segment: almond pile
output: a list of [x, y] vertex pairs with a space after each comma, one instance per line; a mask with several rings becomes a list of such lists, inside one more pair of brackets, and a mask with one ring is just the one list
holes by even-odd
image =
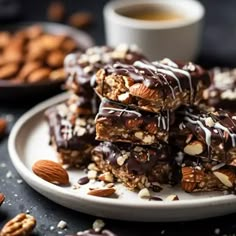
[[19, 30], [14, 33], [6, 32], [0, 32], [0, 82], [3, 80], [18, 84], [21, 83], [36, 83], [49, 81], [62, 80], [66, 79], [63, 67], [64, 57], [68, 54], [78, 49], [78, 45], [75, 40], [67, 35], [56, 35], [45, 32], [43, 28], [39, 25], [33, 25]]

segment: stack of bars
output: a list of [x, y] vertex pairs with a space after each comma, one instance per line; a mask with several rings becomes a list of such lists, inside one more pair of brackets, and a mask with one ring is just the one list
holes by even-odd
[[[202, 99], [203, 91], [209, 86], [210, 82], [209, 74], [200, 67], [192, 63], [182, 64], [178, 64], [168, 59], [157, 62], [149, 62], [146, 60], [139, 60], [130, 65], [118, 63], [106, 66], [97, 72], [96, 79], [95, 90], [102, 100], [96, 119], [96, 139], [103, 142], [93, 149], [92, 154], [93, 161], [95, 162], [100, 170], [109, 171], [125, 185], [131, 189], [138, 189], [149, 188], [156, 191], [162, 189], [162, 184], [174, 184], [179, 181], [188, 183], [195, 179], [194, 173], [195, 169], [195, 162], [198, 163], [197, 158], [192, 160], [191, 170], [187, 179], [185, 178], [186, 162], [189, 163], [192, 159], [186, 156], [185, 158], [181, 152], [182, 160], [178, 157], [174, 159], [175, 153], [180, 157], [180, 151], [181, 146], [176, 142], [184, 131], [174, 128], [180, 126], [176, 123], [185, 119], [180, 109], [188, 110], [190, 106], [197, 106]], [[183, 189], [189, 192], [200, 189], [196, 185], [194, 189], [187, 188], [182, 184]], [[193, 128], [192, 137], [196, 133]], [[184, 174], [181, 174], [181, 167]]]
[[65, 69], [67, 76], [66, 89], [71, 92], [69, 99], [63, 103], [49, 109], [45, 114], [49, 124], [50, 130], [50, 140], [57, 153], [60, 162], [71, 167], [83, 167], [87, 165], [91, 159], [91, 151], [98, 143], [95, 139], [95, 129], [94, 118], [97, 112], [99, 104], [99, 100], [93, 89], [90, 85], [94, 76], [97, 71], [107, 64], [112, 64], [116, 62], [120, 62], [130, 64], [137, 60], [144, 59], [143, 55], [139, 53], [136, 47], [128, 47], [125, 45], [120, 45], [115, 48], [111, 48], [105, 46], [89, 48], [85, 53], [80, 52], [68, 55], [65, 59]]
[[87, 163], [94, 162], [99, 172], [112, 174], [114, 178], [132, 190], [141, 190], [145, 188], [155, 191], [160, 191], [166, 183], [172, 185], [180, 183], [183, 190], [187, 192], [212, 191], [234, 191], [236, 182], [236, 116], [227, 111], [212, 109], [204, 99], [204, 94], [211, 94], [213, 80], [209, 73], [199, 66], [192, 63], [177, 63], [168, 59], [163, 59], [162, 61], [150, 62], [134, 48], [125, 45], [121, 45], [115, 48], [104, 47], [93, 47], [82, 53], [68, 55], [65, 60], [65, 68], [68, 75], [66, 87], [71, 93], [70, 98], [62, 104], [49, 109], [46, 114], [50, 127], [51, 142], [58, 154], [60, 162], [75, 167], [87, 167]]

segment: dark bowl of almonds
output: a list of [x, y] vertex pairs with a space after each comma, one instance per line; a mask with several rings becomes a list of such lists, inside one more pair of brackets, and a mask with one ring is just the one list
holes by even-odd
[[20, 23], [3, 27], [1, 28], [0, 35], [0, 101], [15, 101], [24, 100], [30, 97], [32, 99], [45, 98], [60, 91], [60, 89], [66, 78], [63, 66], [65, 56], [72, 52], [79, 51], [83, 51], [87, 48], [93, 46], [93, 40], [85, 33], [68, 26], [56, 23], [39, 22], [35, 23]]

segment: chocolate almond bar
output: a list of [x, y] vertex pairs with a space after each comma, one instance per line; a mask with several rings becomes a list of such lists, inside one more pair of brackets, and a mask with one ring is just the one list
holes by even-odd
[[78, 96], [75, 94], [71, 94], [70, 98], [66, 101], [68, 108], [73, 114], [82, 115], [93, 115], [97, 114], [99, 105], [99, 99], [94, 93], [94, 97], [90, 98], [88, 98], [84, 96]]
[[183, 152], [189, 155], [199, 157], [206, 160], [214, 160], [220, 162], [226, 163], [230, 165], [236, 166], [236, 116], [232, 113], [220, 110], [219, 111], [211, 112], [200, 111], [196, 108], [187, 108], [176, 113], [176, 124], [172, 126], [174, 127], [171, 132], [171, 139], [170, 143], [177, 145]]
[[203, 97], [208, 105], [219, 109], [220, 108], [228, 110], [234, 112], [236, 111], [235, 105], [236, 99], [236, 69], [225, 69], [215, 68], [212, 72], [212, 83], [210, 87], [206, 90], [204, 92]]
[[96, 117], [96, 139], [98, 140], [114, 142], [125, 142], [137, 144], [148, 145], [154, 144], [162, 141], [168, 143], [169, 131], [170, 126], [174, 121], [174, 113], [169, 111], [169, 110], [158, 113], [157, 114], [138, 110], [131, 109], [128, 107], [121, 104], [109, 101], [110, 100], [103, 99], [100, 105], [99, 111]]
[[106, 47], [108, 46], [93, 47], [89, 48], [85, 53], [79, 53], [71, 54], [66, 57], [64, 62], [65, 68], [68, 78], [66, 83], [66, 87], [70, 90], [74, 91], [79, 96], [93, 97], [94, 92], [90, 84], [91, 84], [93, 77], [97, 71], [103, 67], [108, 64], [112, 64], [116, 62], [120, 62], [128, 64], [132, 64], [134, 61], [143, 59], [145, 58], [139, 51], [135, 46], [130, 46], [123, 44], [116, 47], [117, 48]]
[[169, 153], [169, 149], [166, 145], [148, 146], [141, 146], [122, 143], [117, 143], [103, 142], [93, 149], [92, 154], [92, 159], [96, 164], [100, 170], [100, 171], [105, 172], [109, 171], [117, 178], [126, 186], [131, 189], [141, 189], [145, 187], [149, 187], [155, 190], [161, 190], [161, 184], [165, 184], [172, 183], [172, 167]]
[[230, 192], [235, 192], [236, 171], [235, 167], [229, 166], [225, 164], [214, 161], [205, 161], [199, 158], [194, 158], [183, 154], [183, 161], [181, 165], [181, 186], [184, 191], [189, 192], [201, 192], [218, 191], [222, 191], [227, 190]]
[[61, 104], [47, 110], [45, 113], [50, 129], [50, 138], [52, 146], [54, 147], [58, 154], [58, 158], [62, 164], [67, 164], [71, 166], [81, 167], [90, 161], [91, 155], [91, 151], [97, 143], [95, 140], [95, 131], [94, 116], [81, 116], [79, 117], [71, 113], [68, 108], [65, 104]]
[[137, 61], [132, 65], [117, 63], [112, 65], [108, 65], [103, 69], [99, 70], [96, 75], [96, 91], [100, 96], [129, 105], [137, 106], [141, 109], [153, 112], [158, 112], [161, 110], [174, 110], [181, 105], [187, 105], [198, 104], [202, 97], [203, 90], [209, 86], [210, 80], [208, 73], [199, 66], [192, 63], [188, 63], [183, 65], [174, 62], [168, 59], [165, 59], [159, 62]]

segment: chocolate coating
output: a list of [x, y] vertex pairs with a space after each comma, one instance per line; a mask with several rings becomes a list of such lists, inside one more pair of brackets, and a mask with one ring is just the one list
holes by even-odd
[[132, 65], [117, 63], [113, 65], [108, 65], [104, 68], [106, 77], [112, 74], [120, 75], [128, 77], [136, 83], [141, 83], [145, 86], [151, 89], [158, 89], [160, 94], [161, 92], [164, 97], [171, 96], [175, 97], [176, 92], [181, 92], [185, 90], [190, 91], [190, 103], [193, 103], [196, 89], [200, 81], [206, 86], [209, 86], [210, 80], [208, 73], [199, 66], [195, 64], [191, 63], [183, 64], [178, 64], [168, 59], [165, 59], [159, 62], [158, 61], [154, 62], [142, 61], [137, 61]]
[[122, 154], [124, 151], [129, 154], [129, 155], [125, 163], [129, 172], [134, 173], [138, 175], [146, 174], [151, 171], [154, 166], [159, 162], [166, 162], [170, 160], [169, 149], [164, 145], [159, 145], [155, 147], [149, 146], [148, 147], [144, 146], [136, 146], [128, 144], [122, 143], [116, 143], [104, 142], [98, 145], [92, 152], [94, 154], [102, 154], [104, 159], [111, 165], [118, 168], [117, 160]]
[[63, 149], [75, 150], [79, 150], [84, 147], [90, 145], [96, 144], [95, 137], [95, 128], [93, 122], [93, 116], [87, 117], [80, 117], [78, 118], [69, 112], [67, 106], [64, 104], [58, 105], [60, 106], [53, 107], [46, 111], [45, 115], [48, 120], [49, 125], [50, 129], [50, 137], [54, 137], [58, 150]]
[[236, 102], [236, 69], [229, 69], [215, 68], [211, 71], [212, 77], [212, 82], [210, 87], [205, 91], [204, 95], [204, 99], [205, 99], [207, 104], [216, 108], [220, 108], [228, 110], [232, 112], [236, 112], [235, 100]]
[[98, 140], [114, 142], [126, 142], [136, 144], [146, 145], [150, 145], [155, 144], [160, 142], [164, 142], [168, 143], [168, 139], [170, 126], [174, 123], [174, 113], [168, 110], [158, 113], [153, 113], [149, 112], [141, 111], [137, 109], [132, 109], [127, 106], [123, 105], [119, 103], [113, 102], [103, 99], [100, 105], [99, 111], [95, 119], [96, 123], [96, 139]]
[[234, 160], [236, 157], [236, 117], [232, 113], [221, 110], [213, 112], [209, 112], [201, 111], [196, 108], [185, 108], [177, 112], [175, 128], [171, 132], [171, 143], [176, 144], [182, 149], [189, 143], [196, 141], [201, 141], [203, 151], [198, 154], [197, 156], [207, 159], [212, 159], [218, 161], [225, 162], [229, 164], [235, 165]]
[[158, 127], [161, 129], [168, 131], [170, 126], [174, 123], [174, 113], [173, 113], [169, 111], [163, 111], [159, 113], [153, 113], [140, 110], [136, 107], [136, 109], [132, 109], [128, 106], [105, 99], [102, 99], [99, 109], [99, 111], [96, 117], [97, 121], [100, 117], [106, 117], [110, 119], [115, 123], [119, 123], [124, 122], [130, 119], [135, 120], [142, 120], [144, 125], [149, 123], [155, 121]]

